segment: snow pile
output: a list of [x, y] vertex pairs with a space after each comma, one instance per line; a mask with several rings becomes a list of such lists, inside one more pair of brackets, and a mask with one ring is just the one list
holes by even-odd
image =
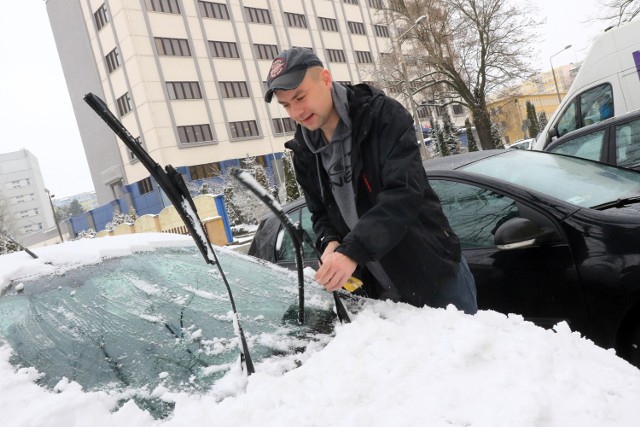
[[[452, 309], [419, 309], [401, 304], [377, 302], [369, 305], [348, 325], [338, 326], [335, 338], [322, 351], [315, 351], [301, 367], [283, 375], [264, 363], [257, 366], [247, 385], [238, 370], [232, 370], [209, 394], [202, 396], [168, 392], [160, 386], [152, 393], [176, 404], [173, 414], [165, 420], [155, 420], [131, 401], [114, 411], [116, 398], [105, 392], [83, 393], [76, 384], [63, 382], [58, 387], [58, 393], [49, 392], [32, 384], [37, 374], [31, 369], [16, 370], [8, 363], [9, 351], [6, 346], [0, 350], [0, 426], [116, 425], [159, 426], [215, 425], [220, 426], [344, 425], [399, 426], [427, 425], [522, 426], [636, 426], [640, 417], [640, 371], [608, 351], [595, 346], [561, 324], [553, 331], [541, 329], [517, 316], [506, 316], [493, 312], [481, 312], [471, 317]], [[222, 391], [236, 396], [217, 402]]]

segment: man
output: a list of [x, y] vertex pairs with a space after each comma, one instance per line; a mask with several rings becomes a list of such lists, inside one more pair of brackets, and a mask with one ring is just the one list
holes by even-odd
[[271, 102], [273, 95], [298, 125], [294, 139], [284, 145], [294, 152], [294, 166], [298, 182], [303, 189], [322, 254], [322, 263], [314, 278], [329, 291], [338, 290], [355, 272], [365, 283], [361, 291], [369, 297], [404, 302], [417, 306], [446, 307], [449, 303], [468, 313], [477, 312], [475, 283], [461, 254], [459, 240], [450, 227], [437, 197], [429, 185], [422, 165], [411, 117], [401, 105], [378, 90], [367, 85], [345, 86], [333, 82], [330, 73], [315, 54], [303, 47], [284, 50], [273, 62], [267, 77], [266, 102]]

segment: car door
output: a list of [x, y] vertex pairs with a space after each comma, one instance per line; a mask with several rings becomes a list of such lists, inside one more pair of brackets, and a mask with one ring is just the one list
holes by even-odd
[[[281, 225], [278, 231], [275, 247], [275, 255], [276, 263], [286, 268], [296, 270], [295, 255], [295, 250], [292, 238], [285, 228]], [[303, 205], [289, 211], [288, 214], [294, 223], [299, 222], [304, 230], [308, 232], [313, 242], [317, 239], [312, 227], [311, 214], [306, 206], [307, 205]], [[310, 267], [316, 269], [318, 265], [317, 258], [314, 250], [306, 242], [303, 246], [303, 263], [305, 267]]]
[[[489, 189], [470, 182], [462, 182], [447, 178], [430, 178], [430, 183], [440, 198], [443, 210], [453, 229], [459, 236], [464, 254], [476, 281], [479, 308], [495, 310], [504, 313], [516, 313], [542, 326], [551, 326], [564, 319], [575, 329], [586, 328], [586, 309], [570, 247], [564, 239], [560, 224], [539, 208], [532, 208], [533, 204], [526, 204], [501, 191]], [[495, 232], [504, 222], [515, 217], [525, 217], [554, 236], [545, 245], [509, 250], [498, 250], [494, 242]]]

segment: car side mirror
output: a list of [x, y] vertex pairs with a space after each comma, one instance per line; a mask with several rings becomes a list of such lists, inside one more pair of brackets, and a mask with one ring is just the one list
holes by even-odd
[[527, 218], [517, 217], [510, 219], [501, 225], [496, 231], [494, 237], [494, 243], [499, 250], [510, 250], [531, 247], [543, 241], [553, 233], [542, 229], [536, 224]]

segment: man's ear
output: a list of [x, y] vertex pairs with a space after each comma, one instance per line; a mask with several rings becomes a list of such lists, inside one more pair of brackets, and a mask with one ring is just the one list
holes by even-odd
[[330, 73], [328, 69], [323, 69], [321, 72], [321, 76], [320, 74], [323, 83], [327, 86], [331, 86], [332, 82], [332, 78]]

